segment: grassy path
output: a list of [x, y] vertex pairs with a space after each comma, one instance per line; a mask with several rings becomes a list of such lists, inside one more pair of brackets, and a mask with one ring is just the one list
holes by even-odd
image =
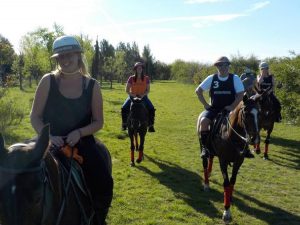
[[[215, 162], [211, 179], [211, 191], [207, 193], [202, 190], [202, 166], [199, 156], [199, 147], [195, 127], [197, 117], [202, 108], [194, 92], [195, 86], [191, 85], [178, 84], [173, 82], [155, 82], [151, 87], [150, 98], [157, 109], [156, 124], [157, 133], [147, 133], [145, 147], [145, 160], [135, 167], [130, 167], [129, 140], [125, 133], [120, 131], [121, 120], [120, 113], [120, 108], [126, 96], [122, 85], [115, 85], [113, 91], [103, 86], [103, 92], [105, 115], [105, 126], [97, 135], [110, 149], [113, 159], [113, 173], [115, 184], [114, 197], [108, 221], [112, 225], [130, 224], [134, 225], [151, 224], [155, 225], [216, 224], [223, 224], [221, 217], [223, 210], [223, 195], [222, 180], [217, 160]], [[235, 188], [232, 210], [233, 220], [231, 224], [281, 225], [285, 224], [292, 225], [300, 224], [300, 146], [300, 128], [281, 123], [276, 125], [272, 135], [269, 154], [271, 159], [265, 162], [259, 155], [254, 159], [246, 159], [240, 170]], [[28, 119], [7, 138], [11, 141], [16, 139], [21, 140], [34, 134]], [[32, 91], [22, 95], [26, 105], [32, 96]]]

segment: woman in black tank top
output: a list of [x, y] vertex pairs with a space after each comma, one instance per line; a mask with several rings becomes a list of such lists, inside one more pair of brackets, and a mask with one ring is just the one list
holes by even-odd
[[87, 183], [94, 200], [94, 205], [98, 224], [104, 224], [112, 198], [113, 192], [113, 180], [110, 171], [99, 150], [100, 144], [95, 141], [93, 134], [98, 131], [103, 127], [103, 105], [101, 92], [99, 84], [93, 79], [89, 75], [84, 62], [81, 46], [77, 40], [71, 36], [63, 36], [56, 39], [53, 44], [53, 54], [52, 58], [56, 58], [57, 68], [54, 72], [44, 75], [37, 88], [30, 116], [33, 128], [39, 133], [46, 124], [50, 124], [50, 134], [51, 148], [59, 149], [65, 145], [78, 148], [79, 154], [83, 157], [84, 162], [81, 166], [83, 170]]
[[260, 74], [258, 77], [258, 87], [260, 91], [266, 90], [270, 89], [271, 91], [270, 97], [271, 97], [274, 107], [275, 112], [277, 116], [275, 122], [281, 122], [282, 118], [281, 113], [281, 104], [277, 97], [275, 96], [274, 92], [275, 84], [275, 80], [274, 75], [270, 74], [269, 71], [269, 65], [265, 62], [261, 62], [259, 66], [260, 70]]

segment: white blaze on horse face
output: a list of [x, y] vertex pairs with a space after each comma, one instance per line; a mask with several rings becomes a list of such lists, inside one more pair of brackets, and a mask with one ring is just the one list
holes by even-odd
[[16, 185], [13, 185], [11, 188], [11, 194], [14, 195], [16, 190]]
[[255, 126], [256, 130], [257, 133], [258, 131], [258, 110], [254, 108], [251, 110], [251, 114], [253, 115], [254, 119]]

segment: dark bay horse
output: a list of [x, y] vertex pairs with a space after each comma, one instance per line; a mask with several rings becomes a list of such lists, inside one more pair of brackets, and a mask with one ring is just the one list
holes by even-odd
[[[137, 98], [131, 98], [132, 103], [131, 101], [130, 111], [127, 122], [128, 130], [128, 134], [130, 138], [131, 146], [130, 145], [131, 153], [131, 166], [135, 166], [134, 157], [134, 152], [135, 150], [139, 152], [139, 154], [138, 158], [135, 162], [139, 163], [143, 160], [143, 156], [145, 137], [147, 132], [148, 122], [148, 111], [144, 104], [143, 103], [141, 98], [135, 97]], [[138, 138], [139, 136], [140, 142], [139, 144]]]
[[[234, 187], [239, 169], [244, 160], [243, 150], [248, 147], [248, 144], [258, 143], [260, 138], [259, 136], [258, 119], [258, 109], [257, 100], [249, 98], [245, 95], [243, 100], [230, 115], [222, 114], [220, 122], [215, 130], [213, 127], [210, 135], [208, 147], [210, 151], [211, 155], [209, 159], [203, 157], [204, 177], [204, 190], [209, 191], [209, 174], [212, 167], [213, 159], [214, 155], [218, 156], [220, 166], [223, 177], [224, 197], [224, 206], [225, 210], [223, 214], [223, 220], [228, 223], [231, 219], [230, 206]], [[230, 180], [227, 169], [230, 163], [232, 163], [232, 172]], [[198, 134], [199, 132], [199, 123], [201, 116], [200, 114], [198, 121]]]
[[[267, 135], [265, 139], [264, 154], [263, 159], [269, 159], [268, 155], [270, 139], [271, 134], [273, 130], [277, 115], [271, 98], [272, 93], [268, 90], [266, 90], [259, 94], [255, 97], [259, 99], [260, 114], [259, 127], [267, 132]], [[254, 145], [254, 152], [258, 153], [259, 155], [261, 151], [260, 147], [260, 143]]]
[[[60, 224], [85, 225], [96, 225], [94, 218], [94, 210], [91, 203], [91, 199], [86, 187], [82, 174], [79, 165], [73, 160], [73, 166], [78, 169], [66, 171], [63, 170], [61, 166], [48, 150], [49, 138], [49, 127], [45, 125], [37, 141], [31, 142], [14, 144], [7, 149], [5, 148], [3, 138], [0, 133], [0, 220], [2, 225], [56, 225]], [[108, 166], [111, 168], [110, 154], [106, 148], [104, 157], [107, 157]], [[73, 177], [77, 170], [77, 179], [69, 179], [69, 177]]]

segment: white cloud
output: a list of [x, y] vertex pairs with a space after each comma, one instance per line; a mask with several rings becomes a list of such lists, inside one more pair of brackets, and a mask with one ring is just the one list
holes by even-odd
[[223, 2], [227, 0], [185, 0], [184, 3], [187, 4], [197, 4], [210, 3]]
[[149, 24], [158, 24], [172, 22], [190, 22], [188, 21], [195, 22], [200, 22], [204, 21], [205, 22], [209, 21], [214, 22], [222, 22], [232, 20], [246, 15], [242, 14], [221, 14], [219, 15], [201, 16], [181, 17], [177, 17], [161, 18], [155, 19], [143, 20], [131, 22], [129, 22], [125, 24], [122, 25], [127, 26], [142, 25]]
[[258, 10], [265, 7], [271, 3], [270, 1], [263, 1], [265, 2], [260, 2], [254, 4], [254, 6], [253, 4], [251, 8], [246, 11], [249, 12], [250, 12]]

